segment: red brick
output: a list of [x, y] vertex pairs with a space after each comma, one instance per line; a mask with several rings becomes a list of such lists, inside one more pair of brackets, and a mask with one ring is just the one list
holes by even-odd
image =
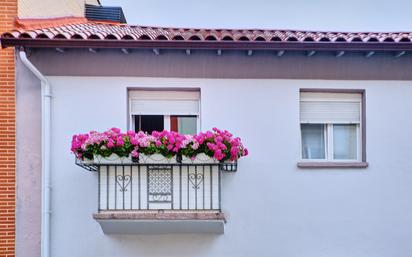
[[[0, 257], [11, 257], [15, 255], [15, 105], [15, 75], [14, 52], [12, 47], [5, 49], [0, 49], [0, 157], [0, 221]], [[13, 29], [15, 18], [17, 14], [17, 0], [1, 0], [0, 5], [0, 34], [8, 30]]]

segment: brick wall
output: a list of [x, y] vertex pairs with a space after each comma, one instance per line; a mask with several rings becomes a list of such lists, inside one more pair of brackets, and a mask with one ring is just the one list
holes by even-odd
[[[11, 47], [6, 49], [0, 49], [0, 257], [6, 257], [14, 256], [15, 250], [15, 167], [15, 74], [14, 51]], [[0, 34], [11, 29], [12, 29], [14, 20], [17, 14], [17, 0], [0, 0]]]

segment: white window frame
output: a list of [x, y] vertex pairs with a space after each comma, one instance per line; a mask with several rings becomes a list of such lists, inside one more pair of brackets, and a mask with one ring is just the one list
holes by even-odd
[[[299, 121], [300, 141], [300, 162], [334, 162], [338, 163], [351, 162], [362, 162], [362, 150], [363, 140], [362, 136], [363, 116], [363, 101], [359, 100], [360, 119], [359, 123], [339, 123], [335, 122], [319, 123], [308, 123]], [[356, 141], [357, 149], [357, 154], [355, 159], [334, 159], [333, 138], [334, 140], [333, 129], [333, 125], [356, 125], [356, 135], [357, 143]], [[320, 124], [324, 126], [324, 139], [325, 159], [304, 159], [303, 156], [302, 125], [303, 124]], [[329, 94], [359, 94], [362, 99], [364, 93], [356, 92], [343, 92], [334, 92]], [[330, 101], [331, 99], [324, 98], [320, 100]], [[306, 91], [306, 90], [299, 93], [306, 92], [311, 93], [311, 90]], [[299, 96], [299, 105], [302, 99]], [[330, 93], [326, 91], [322, 92], [316, 93]], [[338, 99], [333, 101], [339, 101]]]

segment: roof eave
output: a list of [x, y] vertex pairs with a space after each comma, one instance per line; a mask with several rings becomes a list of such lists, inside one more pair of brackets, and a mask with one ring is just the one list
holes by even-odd
[[43, 48], [107, 48], [147, 49], [157, 48], [162, 49], [198, 49], [211, 50], [215, 49], [228, 50], [275, 50], [306, 51], [310, 50], [319, 51], [337, 51], [341, 50], [348, 51], [412, 51], [412, 42], [297, 42], [293, 41], [289, 42], [279, 42], [275, 41], [271, 42], [251, 41], [177, 41], [155, 40], [126, 40], [82, 39], [44, 39], [14, 38], [2, 37], [1, 42], [2, 48], [20, 46], [24, 47]]

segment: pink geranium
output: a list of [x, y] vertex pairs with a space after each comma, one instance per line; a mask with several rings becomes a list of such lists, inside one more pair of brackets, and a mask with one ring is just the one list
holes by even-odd
[[243, 145], [239, 137], [235, 137], [226, 130], [221, 130], [214, 127], [211, 131], [201, 132], [196, 135], [183, 135], [173, 131], [154, 131], [151, 135], [140, 131], [139, 132], [129, 131], [123, 134], [119, 128], [112, 128], [103, 132], [92, 131], [87, 134], [79, 134], [72, 137], [71, 151], [75, 154], [77, 158], [88, 158], [92, 159], [94, 155], [108, 156], [113, 153], [122, 156], [127, 156], [138, 157], [140, 153], [149, 154], [159, 153], [167, 157], [171, 157], [177, 154], [187, 156], [192, 158], [201, 152], [220, 161], [229, 160], [234, 161], [243, 156], [248, 155], [248, 151]]

